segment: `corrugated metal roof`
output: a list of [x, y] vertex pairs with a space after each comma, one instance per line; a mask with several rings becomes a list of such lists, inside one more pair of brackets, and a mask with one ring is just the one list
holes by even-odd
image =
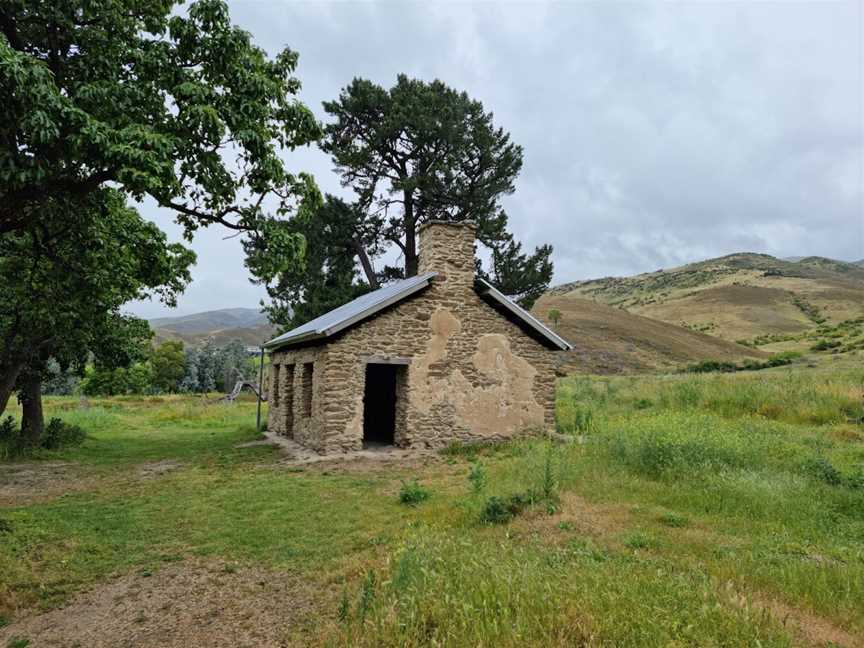
[[425, 274], [398, 281], [359, 297], [325, 314], [271, 340], [263, 345], [268, 349], [329, 337], [355, 323], [372, 315], [385, 308], [426, 287], [437, 272], [430, 272]]
[[511, 313], [520, 319], [530, 328], [542, 336], [556, 347], [562, 350], [572, 350], [572, 345], [552, 331], [515, 302], [496, 289], [490, 284], [481, 278], [477, 277], [475, 281], [478, 291], [481, 296], [490, 298], [501, 305]]
[[[340, 331], [425, 288], [438, 273], [431, 272], [396, 282], [361, 296], [317, 318], [267, 342], [264, 347], [271, 350], [280, 347], [329, 337]], [[494, 302], [522, 321], [525, 325], [543, 338], [553, 346], [562, 350], [571, 350], [573, 346], [556, 334], [513, 301], [482, 279], [476, 278], [475, 287], [479, 295]]]

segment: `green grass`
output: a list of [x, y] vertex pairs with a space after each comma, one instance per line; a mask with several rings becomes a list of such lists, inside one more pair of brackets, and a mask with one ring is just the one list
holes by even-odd
[[[408, 465], [365, 465], [348, 471], [323, 465], [287, 469], [269, 447], [236, 447], [255, 438], [254, 403], [208, 404], [192, 399], [104, 399], [80, 410], [76, 399], [48, 399], [47, 412], [88, 429], [89, 437], [82, 446], [39, 456], [76, 463], [81, 477], [94, 479], [82, 487], [0, 509], [0, 616], [13, 622], [18, 608], [59, 606], [75, 593], [116, 575], [193, 557], [290, 571], [304, 576], [312, 589], [325, 592], [304, 640], [313, 645], [389, 646], [568, 645], [791, 645], [790, 628], [765, 612], [766, 600], [818, 617], [852, 635], [864, 633], [864, 491], [854, 479], [864, 460], [864, 370], [853, 367], [840, 370], [773, 369], [752, 374], [566, 379], [559, 384], [558, 428], [579, 442], [552, 446], [541, 440], [448, 448], [437, 461]], [[180, 468], [156, 478], [141, 479], [138, 465], [159, 460], [180, 461]], [[499, 525], [484, 520], [491, 500], [517, 503]], [[424, 492], [422, 506], [403, 506], [404, 484], [419, 484]]]

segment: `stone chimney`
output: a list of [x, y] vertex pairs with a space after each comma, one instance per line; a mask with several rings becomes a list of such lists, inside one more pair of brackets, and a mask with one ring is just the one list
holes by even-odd
[[475, 248], [476, 224], [472, 221], [450, 222], [435, 220], [424, 223], [419, 230], [419, 252], [418, 275], [432, 271], [438, 273], [437, 281], [447, 285], [448, 290], [459, 288], [473, 289], [475, 270]]

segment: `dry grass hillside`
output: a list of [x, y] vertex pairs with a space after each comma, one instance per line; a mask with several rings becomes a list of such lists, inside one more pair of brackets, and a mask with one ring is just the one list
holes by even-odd
[[546, 294], [534, 305], [534, 314], [549, 325], [548, 312], [553, 308], [561, 312], [561, 318], [556, 331], [575, 346], [573, 351], [562, 355], [562, 369], [569, 373], [612, 374], [652, 372], [677, 369], [685, 365], [709, 359], [736, 362], [744, 359], [766, 357], [762, 352], [682, 327], [630, 313], [625, 310], [568, 294]]
[[727, 340], [761, 344], [769, 338], [776, 340], [797, 337], [805, 345], [828, 330], [864, 316], [864, 267], [821, 257], [807, 257], [794, 261], [782, 260], [763, 254], [740, 253], [674, 268], [623, 278], [607, 278], [577, 282], [560, 286], [551, 291], [552, 295], [585, 298], [625, 309], [629, 312], [685, 327]]

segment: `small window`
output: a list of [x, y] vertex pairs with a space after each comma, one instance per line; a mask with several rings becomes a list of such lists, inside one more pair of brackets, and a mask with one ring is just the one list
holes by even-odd
[[279, 384], [280, 374], [280, 365], [277, 364], [272, 365], [271, 380], [272, 401], [273, 407], [278, 407], [280, 394]]
[[293, 438], [294, 420], [294, 365], [284, 365], [281, 370], [282, 378], [282, 383], [280, 390], [284, 389], [284, 393], [282, 393], [281, 398], [284, 406], [283, 417], [285, 433], [286, 436]]
[[314, 384], [313, 381], [314, 367], [314, 363], [305, 363], [303, 366], [302, 381], [302, 401], [303, 415], [306, 417], [311, 417], [312, 413], [312, 404]]

